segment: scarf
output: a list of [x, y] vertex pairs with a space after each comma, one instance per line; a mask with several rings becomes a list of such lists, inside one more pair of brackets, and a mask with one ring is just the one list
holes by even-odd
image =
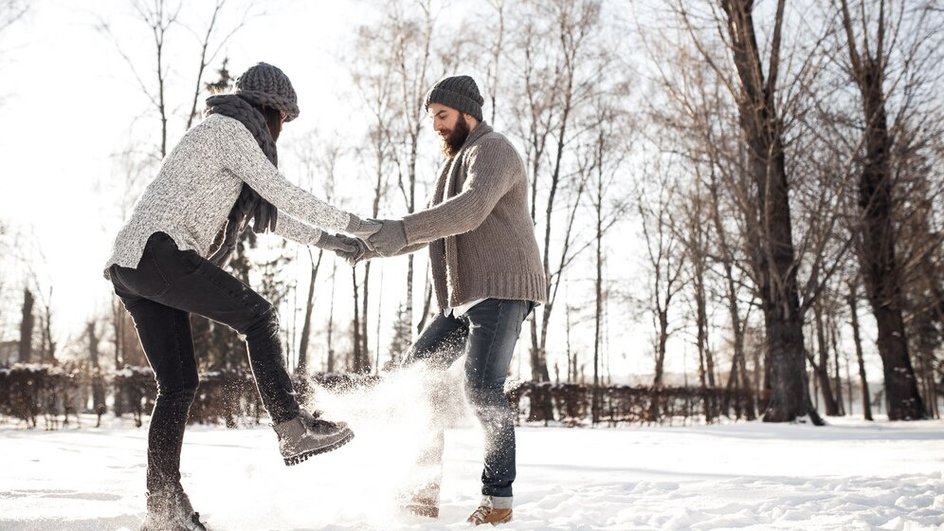
[[[254, 233], [264, 233], [266, 229], [275, 230], [278, 213], [277, 208], [262, 197], [244, 182], [239, 195], [228, 216], [226, 223], [214, 240], [214, 251], [208, 260], [219, 267], [225, 267], [237, 245], [238, 237], [252, 219]], [[214, 95], [206, 99], [207, 107], [204, 115], [218, 114], [239, 120], [252, 134], [265, 155], [274, 166], [278, 167], [278, 158], [276, 145], [268, 128], [263, 114], [246, 100], [235, 94]]]

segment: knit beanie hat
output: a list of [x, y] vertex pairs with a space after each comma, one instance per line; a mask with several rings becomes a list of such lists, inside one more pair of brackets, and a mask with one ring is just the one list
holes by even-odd
[[299, 113], [296, 94], [288, 77], [279, 68], [261, 61], [244, 72], [236, 79], [233, 93], [239, 95], [251, 103], [257, 105], [272, 108], [286, 113], [285, 122], [295, 119]]
[[435, 103], [442, 104], [473, 116], [478, 120], [482, 122], [482, 105], [484, 101], [475, 82], [470, 76], [464, 75], [460, 76], [448, 77], [436, 82], [426, 95], [424, 108], [428, 109], [429, 105]]

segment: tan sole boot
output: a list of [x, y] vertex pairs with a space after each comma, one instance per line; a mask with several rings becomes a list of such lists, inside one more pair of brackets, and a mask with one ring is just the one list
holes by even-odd
[[512, 509], [498, 509], [485, 505], [481, 505], [468, 517], [467, 522], [475, 526], [486, 524], [496, 525], [510, 522], [512, 518]]

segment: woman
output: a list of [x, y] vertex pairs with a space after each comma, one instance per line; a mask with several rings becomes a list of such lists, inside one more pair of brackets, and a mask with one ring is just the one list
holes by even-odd
[[223, 269], [242, 231], [251, 219], [255, 233], [269, 230], [285, 238], [345, 254], [358, 253], [358, 240], [320, 230], [341, 231], [366, 239], [380, 226], [332, 207], [287, 181], [277, 170], [276, 142], [284, 122], [293, 120], [299, 114], [294, 89], [285, 73], [270, 64], [258, 63], [239, 76], [231, 93], [207, 98], [206, 119], [188, 131], [162, 163], [160, 170], [137, 204], [129, 221], [119, 232], [105, 274], [135, 322], [141, 344], [155, 375], [158, 392], [148, 433], [147, 511], [144, 529], [204, 529], [180, 483], [179, 463], [184, 430], [198, 381], [189, 317], [192, 312], [229, 326], [246, 337], [251, 367], [263, 402], [271, 418], [285, 463], [291, 465], [346, 444], [354, 435], [345, 423], [325, 420], [300, 408], [284, 365], [277, 313], [272, 304]]

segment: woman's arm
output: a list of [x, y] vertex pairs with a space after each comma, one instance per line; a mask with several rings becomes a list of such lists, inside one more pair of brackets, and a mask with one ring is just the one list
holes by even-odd
[[274, 233], [284, 238], [289, 239], [304, 245], [316, 245], [324, 232], [317, 228], [306, 224], [292, 217], [284, 212], [279, 212]]
[[[221, 120], [226, 130], [220, 141], [220, 155], [223, 165], [237, 177], [246, 183], [262, 197], [278, 208], [297, 220], [331, 232], [345, 232], [357, 235], [361, 232], [373, 233], [369, 225], [352, 213], [336, 208], [287, 180], [265, 156], [250, 132], [236, 120]], [[290, 230], [297, 229], [289, 221]]]

